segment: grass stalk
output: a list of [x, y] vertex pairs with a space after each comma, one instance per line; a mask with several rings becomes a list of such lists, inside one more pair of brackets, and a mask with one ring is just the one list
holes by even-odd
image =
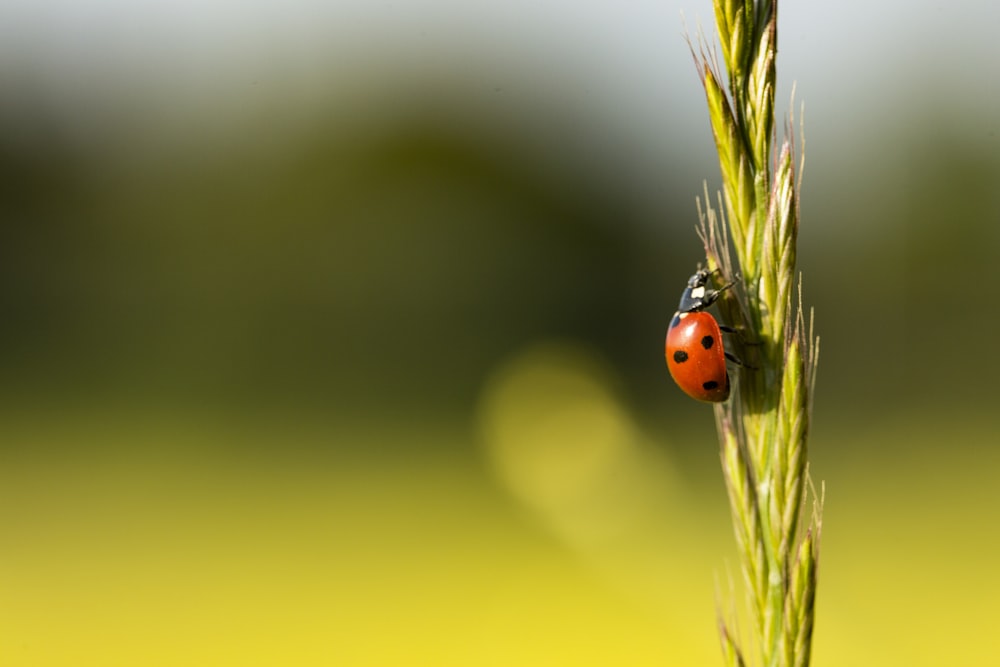
[[[808, 326], [802, 304], [801, 278], [796, 272], [796, 249], [799, 219], [797, 154], [791, 117], [779, 146], [776, 142], [774, 112], [777, 41], [777, 0], [713, 0], [722, 64], [702, 36], [692, 49], [705, 93], [720, 163], [722, 191], [714, 208], [706, 190], [704, 202], [699, 202], [700, 230], [709, 269], [721, 269], [723, 277], [737, 279], [741, 288], [726, 291], [718, 304], [723, 322], [743, 333], [734, 348], [749, 366], [738, 369], [732, 399], [715, 407], [723, 469], [752, 619], [751, 643], [740, 647], [735, 629], [720, 616], [720, 633], [726, 664], [735, 666], [806, 667], [810, 661], [821, 525], [821, 503], [808, 482], [807, 444], [818, 347], [810, 313]], [[805, 512], [807, 496], [812, 498], [812, 511]]]

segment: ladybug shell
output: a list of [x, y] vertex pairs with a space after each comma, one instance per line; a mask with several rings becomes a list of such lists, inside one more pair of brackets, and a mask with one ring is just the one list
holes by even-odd
[[666, 334], [665, 347], [666, 362], [671, 375], [679, 387], [692, 398], [707, 402], [723, 402], [729, 397], [730, 389], [726, 360], [720, 328], [714, 317], [707, 312], [679, 312], [674, 315]]

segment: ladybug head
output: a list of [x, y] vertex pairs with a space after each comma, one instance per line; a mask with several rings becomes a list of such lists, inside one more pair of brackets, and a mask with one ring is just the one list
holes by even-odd
[[719, 269], [712, 271], [701, 269], [688, 279], [686, 288], [682, 294], [678, 308], [679, 313], [694, 312], [706, 309], [717, 300], [722, 291], [732, 286], [733, 282], [726, 285], [719, 290], [712, 290], [707, 288], [711, 276], [719, 271]]
[[711, 275], [719, 271], [719, 269], [712, 271], [705, 269], [701, 269], [690, 277], [687, 283], [687, 288], [692, 289], [706, 286]]

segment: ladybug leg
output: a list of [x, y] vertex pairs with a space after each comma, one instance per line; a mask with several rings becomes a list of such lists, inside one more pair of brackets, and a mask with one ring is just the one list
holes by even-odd
[[[750, 346], [758, 346], [764, 343], [761, 341], [747, 341], [742, 330], [720, 324], [719, 326], [720, 330], [727, 333], [736, 335], [742, 344]], [[744, 368], [755, 370], [759, 370], [758, 367], [749, 364], [726, 351], [725, 355], [728, 360]]]
[[721, 295], [725, 291], [735, 285], [736, 281], [734, 279], [720, 288], [720, 289], [706, 292], [703, 298], [703, 304], [702, 308], [706, 308], [714, 303]]
[[758, 370], [758, 367], [750, 365], [744, 362], [737, 357], [725, 351], [725, 357], [730, 361], [739, 366], [752, 370]]
[[726, 333], [734, 334], [739, 338], [741, 343], [754, 346], [763, 345], [762, 341], [751, 341], [746, 339], [744, 332], [740, 329], [729, 327], [720, 323], [719, 326], [720, 330]]

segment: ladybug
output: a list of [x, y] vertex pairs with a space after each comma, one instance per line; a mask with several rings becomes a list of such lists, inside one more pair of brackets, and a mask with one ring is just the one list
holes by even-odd
[[665, 345], [666, 362], [672, 378], [684, 392], [696, 400], [715, 403], [725, 401], [730, 395], [730, 384], [726, 364], [727, 359], [739, 363], [737, 359], [725, 352], [719, 324], [713, 316], [705, 310], [717, 300], [723, 291], [731, 287], [736, 281], [730, 282], [718, 290], [709, 289], [707, 285], [711, 276], [716, 271], [701, 269], [690, 278], [680, 300], [678, 310], [673, 316], [666, 334]]

